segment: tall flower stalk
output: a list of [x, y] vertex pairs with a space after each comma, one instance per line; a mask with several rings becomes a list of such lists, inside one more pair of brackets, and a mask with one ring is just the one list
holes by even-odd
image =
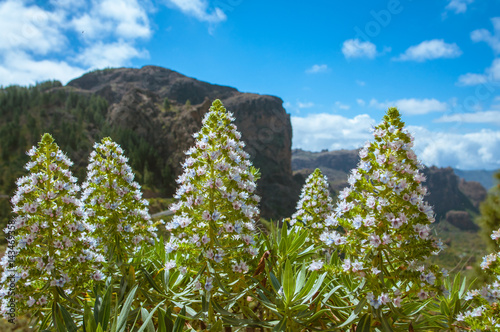
[[143, 245], [153, 245], [157, 237], [156, 230], [148, 211], [148, 202], [142, 198], [141, 187], [134, 179], [134, 175], [131, 168], [127, 163], [128, 159], [124, 154], [123, 149], [109, 138], [105, 138], [99, 143], [95, 143], [89, 159], [87, 178], [82, 187], [83, 191], [82, 199], [88, 218], [88, 222], [94, 229], [92, 235], [97, 244], [97, 251], [105, 257], [112, 271], [115, 263], [119, 266], [140, 250]]
[[321, 240], [331, 247], [338, 248], [345, 256], [337, 268], [339, 273], [348, 273], [365, 282], [364, 287], [358, 289], [358, 298], [366, 298], [369, 305], [366, 309], [375, 318], [380, 318], [387, 314], [387, 310], [425, 300], [440, 291], [440, 278], [442, 274], [437, 267], [424, 263], [431, 254], [438, 254], [442, 247], [441, 242], [432, 239], [430, 226], [435, 220], [433, 210], [423, 198], [428, 192], [422, 184], [426, 178], [421, 172], [422, 166], [412, 148], [414, 139], [405, 128], [397, 108], [390, 108], [384, 118], [383, 122], [374, 128], [374, 142], [369, 142], [359, 151], [360, 161], [358, 167], [351, 171], [348, 180], [350, 186], [341, 191], [335, 211], [329, 218], [330, 229], [321, 235]]
[[[260, 199], [255, 193], [256, 184], [259, 174], [248, 159], [249, 155], [242, 148], [246, 145], [240, 140], [241, 136], [233, 122], [233, 114], [225, 109], [219, 100], [215, 100], [203, 120], [201, 130], [193, 135], [196, 140], [195, 145], [186, 152], [187, 157], [183, 165], [184, 171], [177, 180], [179, 186], [175, 197], [178, 201], [172, 205], [171, 210], [175, 212], [173, 220], [165, 225], [171, 235], [165, 250], [173, 259], [167, 264], [166, 269], [177, 267], [182, 273], [200, 274], [195, 286], [210, 296], [217, 296], [218, 285], [228, 285], [232, 283], [234, 291], [239, 288], [238, 282], [249, 269], [250, 261], [258, 252], [255, 243], [256, 220], [259, 216], [257, 205]], [[214, 322], [213, 317], [209, 317], [210, 322]]]
[[[494, 281], [478, 290], [469, 291], [465, 300], [472, 300], [473, 308], [465, 312], [460, 313], [456, 318], [460, 325], [465, 325], [477, 331], [496, 331], [500, 330], [500, 248], [497, 252], [484, 256], [481, 265], [482, 269], [494, 277]], [[500, 246], [500, 229], [491, 233], [491, 239], [495, 241]]]
[[290, 223], [293, 227], [295, 225], [302, 227], [310, 228], [308, 240], [320, 243], [319, 238], [325, 227], [329, 225], [330, 220], [329, 217], [333, 211], [333, 201], [329, 191], [329, 186], [327, 177], [318, 169], [315, 169], [315, 171], [309, 175], [302, 189], [295, 213], [292, 216]]
[[[5, 315], [9, 313], [10, 294], [14, 294], [16, 311], [20, 313], [42, 311], [46, 308], [64, 302], [64, 297], [75, 297], [88, 289], [89, 281], [100, 273], [94, 269], [94, 262], [100, 258], [94, 254], [93, 241], [87, 236], [90, 228], [86, 223], [84, 210], [77, 196], [80, 189], [70, 170], [72, 163], [60, 149], [49, 134], [45, 134], [37, 147], [32, 147], [28, 153], [30, 160], [25, 167], [31, 174], [17, 179], [17, 190], [11, 200], [13, 212], [17, 215], [14, 220], [6, 229], [9, 237], [14, 239], [16, 256], [14, 261], [6, 255], [0, 260], [4, 270], [1, 281], [3, 287], [1, 292], [2, 302], [1, 312]], [[10, 289], [15, 282], [15, 290]]]

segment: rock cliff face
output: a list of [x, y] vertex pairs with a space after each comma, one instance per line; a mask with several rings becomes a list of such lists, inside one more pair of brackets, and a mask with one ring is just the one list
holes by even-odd
[[[283, 101], [278, 97], [239, 92], [236, 88], [211, 84], [193, 79], [171, 70], [154, 66], [146, 66], [139, 69], [123, 68], [102, 70], [89, 73], [68, 83], [66, 87], [77, 93], [86, 94], [96, 94], [105, 98], [110, 104], [105, 120], [111, 125], [133, 130], [146, 140], [166, 160], [173, 177], [177, 177], [181, 172], [181, 163], [185, 158], [184, 152], [195, 142], [191, 135], [201, 128], [201, 121], [214, 99], [220, 99], [226, 108], [234, 113], [236, 118], [235, 123], [242, 134], [242, 139], [247, 144], [246, 151], [250, 154], [255, 166], [261, 170], [261, 179], [258, 183], [258, 191], [262, 198], [261, 208], [262, 216], [266, 218], [275, 218], [287, 216], [292, 213], [300, 191], [300, 185], [293, 181], [291, 165], [291, 143], [292, 131], [290, 118], [282, 106]], [[175, 184], [173, 180], [167, 192], [172, 194], [175, 190]]]
[[[461, 180], [455, 173], [452, 168], [443, 168], [431, 167], [424, 170], [427, 180], [425, 183], [429, 190], [430, 194], [426, 199], [432, 205], [437, 216], [437, 220], [445, 218], [448, 211], [453, 211], [449, 218], [457, 221], [456, 224], [464, 226], [467, 229], [476, 229], [470, 214], [478, 213], [478, 204], [486, 198], [486, 191], [479, 182]], [[295, 174], [306, 178], [315, 168], [320, 168], [325, 175], [329, 178], [330, 186], [337, 192], [347, 186], [347, 177], [350, 170], [356, 167], [359, 159], [357, 150], [343, 150], [335, 151], [311, 152], [300, 150], [293, 150], [292, 155], [292, 168]], [[464, 217], [464, 213], [468, 215], [468, 219]]]

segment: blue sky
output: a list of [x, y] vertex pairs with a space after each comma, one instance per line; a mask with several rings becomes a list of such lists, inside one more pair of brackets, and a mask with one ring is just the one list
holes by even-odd
[[294, 132], [293, 147], [314, 151], [357, 148], [371, 138], [370, 126], [379, 122], [388, 106], [398, 106], [410, 131], [415, 135], [417, 155], [428, 165], [449, 166], [465, 169], [500, 169], [500, 0], [290, 1], [230, 0], [0, 0], [0, 85], [29, 84], [48, 79], [59, 79], [64, 83], [92, 69], [108, 67], [158, 65], [204, 81], [236, 87], [239, 91], [280, 96], [291, 118]]

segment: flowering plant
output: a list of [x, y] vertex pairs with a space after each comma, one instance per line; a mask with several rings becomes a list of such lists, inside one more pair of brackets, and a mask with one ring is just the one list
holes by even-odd
[[203, 120], [201, 130], [193, 135], [196, 140], [195, 145], [186, 152], [187, 157], [183, 165], [184, 171], [177, 181], [179, 185], [175, 197], [178, 201], [171, 206], [171, 210], [175, 212], [173, 219], [165, 225], [170, 234], [170, 238], [165, 247], [171, 258], [165, 265], [166, 270], [176, 268], [184, 274], [198, 274], [195, 289], [202, 289], [208, 294], [217, 294], [218, 285], [231, 285], [233, 290], [241, 289], [243, 281], [242, 276], [249, 270], [252, 258], [258, 253], [255, 242], [256, 221], [259, 215], [258, 204], [260, 197], [255, 194], [256, 184], [259, 174], [248, 159], [249, 155], [242, 148], [246, 145], [240, 140], [241, 135], [237, 130], [232, 113], [227, 111], [219, 100], [215, 100]]
[[[93, 230], [92, 236], [96, 243], [97, 252], [109, 262], [116, 260], [118, 266], [127, 261], [129, 253], [136, 254], [145, 242], [152, 246], [157, 238], [157, 230], [152, 221], [148, 211], [148, 201], [143, 199], [139, 184], [134, 181], [134, 175], [131, 168], [127, 163], [128, 159], [124, 156], [123, 149], [109, 138], [105, 138], [99, 143], [95, 143], [89, 159], [87, 178], [82, 187], [82, 199], [88, 219], [87, 219]], [[105, 275], [101, 274], [94, 277], [100, 279]]]
[[333, 201], [330, 195], [328, 180], [319, 169], [315, 169], [315, 171], [309, 175], [302, 189], [297, 205], [297, 209], [290, 221], [290, 225], [300, 225], [311, 229], [310, 236], [307, 241], [314, 241], [317, 243], [322, 243], [319, 239], [325, 225], [325, 220], [328, 220], [328, 216], [333, 212]]
[[[375, 141], [367, 143], [359, 152], [360, 160], [358, 167], [352, 170], [348, 180], [350, 186], [341, 191], [335, 211], [324, 222], [330, 228], [322, 233], [320, 239], [327, 245], [339, 249], [345, 256], [340, 266], [333, 267], [337, 273], [347, 273], [355, 276], [366, 284], [357, 290], [357, 297], [365, 297], [369, 305], [366, 309], [372, 317], [387, 325], [387, 310], [395, 311], [406, 303], [413, 304], [427, 299], [440, 291], [440, 279], [442, 272], [435, 266], [427, 266], [424, 262], [429, 255], [438, 253], [442, 247], [441, 243], [431, 238], [429, 225], [434, 222], [433, 208], [423, 200], [427, 189], [420, 184], [426, 179], [421, 172], [422, 167], [412, 149], [413, 139], [405, 128], [397, 108], [390, 108], [384, 117], [384, 121], [374, 129]], [[392, 316], [401, 317], [400, 313]], [[404, 312], [404, 308], [397, 310]]]
[[[481, 268], [494, 276], [495, 280], [491, 283], [484, 286], [479, 290], [472, 290], [467, 293], [466, 300], [472, 300], [473, 308], [459, 314], [457, 318], [459, 325], [463, 325], [470, 326], [472, 329], [484, 331], [498, 331], [500, 327], [500, 251], [485, 256], [481, 264]], [[500, 245], [500, 229], [491, 233], [491, 238]]]
[[[1, 282], [3, 286], [1, 293], [2, 301], [1, 313], [5, 316], [9, 314], [13, 298], [17, 300], [15, 304], [17, 313], [36, 312], [45, 316], [43, 309], [50, 305], [57, 309], [56, 304], [61, 303], [70, 297], [74, 297], [86, 291], [92, 276], [95, 272], [94, 265], [96, 257], [92, 243], [88, 236], [90, 228], [86, 223], [84, 210], [81, 202], [76, 196], [80, 189], [69, 168], [73, 164], [66, 155], [62, 152], [49, 134], [45, 134], [37, 147], [32, 147], [28, 153], [30, 160], [25, 167], [31, 174], [17, 180], [18, 189], [12, 198], [13, 212], [17, 215], [12, 223], [8, 225], [5, 231], [10, 244], [14, 247], [11, 251], [14, 255], [5, 255], [1, 261], [3, 272]], [[53, 312], [53, 317], [61, 315], [57, 312]]]

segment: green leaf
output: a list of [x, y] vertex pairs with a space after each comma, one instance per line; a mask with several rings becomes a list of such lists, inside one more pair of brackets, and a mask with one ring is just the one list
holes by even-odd
[[356, 319], [360, 311], [362, 310], [366, 303], [366, 298], [363, 298], [358, 304], [346, 321], [345, 321], [340, 325], [336, 327], [339, 328], [340, 328], [348, 325]]
[[380, 318], [383, 328], [384, 326], [384, 331], [388, 332], [392, 332], [393, 330], [391, 325], [384, 314], [382, 313], [381, 312]]
[[283, 290], [285, 295], [286, 303], [291, 303], [295, 290], [295, 283], [293, 277], [293, 273], [291, 265], [290, 260], [287, 260], [285, 264], [285, 268], [283, 280]]
[[182, 317], [186, 315], [186, 311], [185, 307], [183, 307], [180, 312], [175, 321], [172, 332], [182, 332], [185, 323], [185, 319]]
[[167, 328], [165, 322], [165, 314], [161, 308], [158, 313], [158, 328], [157, 332], [167, 332]]
[[143, 324], [139, 330], [136, 332], [142, 332], [145, 328], [146, 330], [146, 327], [148, 332], [155, 332], [155, 329], [152, 321], [151, 320], [155, 312], [158, 308], [158, 307], [164, 303], [164, 301], [162, 301], [150, 312], [152, 313], [148, 313], [146, 309], [142, 308], [141, 309], [141, 314], [143, 322]]
[[299, 272], [296, 279], [295, 288], [298, 292], [299, 291], [303, 288], [305, 282], [306, 272], [306, 266], [304, 265], [302, 265], [302, 267]]
[[62, 320], [59, 314], [60, 312], [58, 307], [56, 304], [56, 302], [54, 302], [52, 306], [52, 314], [53, 322], [58, 332], [66, 332], [66, 329]]
[[148, 319], [149, 313], [146, 308], [141, 308], [141, 318], [143, 322], [142, 326], [141, 327], [141, 331], [142, 331], [147, 328], [147, 332], [155, 332], [154, 325], [150, 320], [150, 318], [146, 324], [146, 320]]
[[113, 288], [111, 283], [107, 289], [104, 298], [103, 297], [101, 308], [100, 319], [99, 323], [101, 323], [103, 330], [107, 330], [108, 323], [109, 323], [111, 308], [111, 300], [112, 292]]
[[[303, 302], [307, 302], [310, 299], [318, 292], [320, 288], [323, 284], [323, 281], [326, 276], [327, 273], [325, 272], [317, 278], [316, 282], [310, 290], [308, 294], [304, 297]], [[319, 300], [319, 295], [318, 298]]]
[[221, 332], [223, 328], [223, 321], [219, 319], [220, 320], [217, 320], [215, 324], [211, 327], [210, 331], [219, 332]]
[[149, 272], [144, 269], [141, 269], [148, 282], [153, 288], [155, 290], [160, 294], [164, 294], [163, 290], [159, 287], [155, 281], [149, 273]]
[[273, 332], [277, 332], [286, 331], [286, 318], [283, 318], [272, 330]]
[[138, 285], [136, 285], [129, 293], [118, 318], [117, 327], [117, 331], [121, 332], [125, 330], [126, 324], [134, 297], [138, 287]]
[[308, 325], [316, 320], [325, 313], [329, 312], [331, 310], [327, 309], [322, 309], [318, 311], [304, 322], [307, 324], [309, 324]]
[[215, 301], [212, 298], [211, 301], [210, 301], [214, 309], [222, 315], [225, 316], [229, 316], [233, 317], [236, 316], [235, 314], [230, 312], [226, 310]]
[[290, 254], [302, 247], [306, 240], [309, 232], [302, 230], [300, 235], [295, 237], [288, 250], [288, 254]]
[[96, 328], [96, 323], [94, 317], [88, 304], [84, 299], [84, 331], [87, 332], [95, 332]]
[[280, 283], [276, 277], [272, 272], [269, 272], [270, 276], [271, 284], [275, 292], [278, 293], [280, 291], [281, 287]]
[[440, 304], [440, 309], [442, 314], [446, 316], [449, 316], [450, 314], [450, 310], [447, 302], [445, 298], [443, 298]]
[[363, 315], [358, 323], [356, 328], [356, 332], [370, 332], [371, 330], [371, 320], [372, 318], [370, 313], [365, 313], [367, 314]]
[[60, 309], [65, 325], [68, 332], [73, 332], [77, 331], [77, 327], [68, 311], [62, 306], [58, 303], [59, 311]]

